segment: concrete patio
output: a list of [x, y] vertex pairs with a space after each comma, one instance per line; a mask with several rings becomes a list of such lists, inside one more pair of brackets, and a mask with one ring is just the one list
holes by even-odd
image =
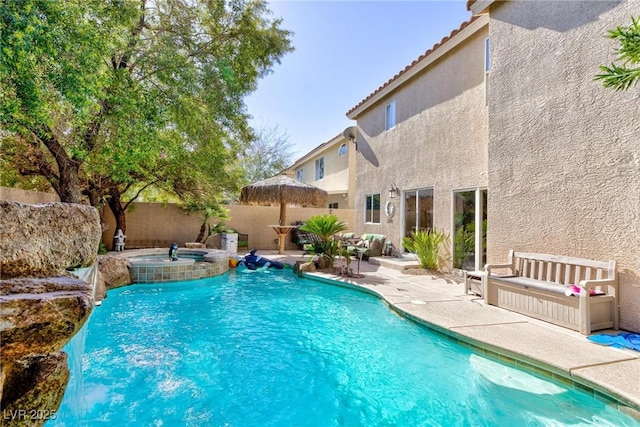
[[[621, 349], [595, 344], [579, 333], [496, 307], [486, 305], [481, 297], [466, 294], [462, 279], [429, 275], [405, 274], [403, 270], [416, 264], [406, 259], [396, 261], [392, 258], [376, 258], [360, 263], [361, 278], [347, 278], [321, 272], [307, 273], [310, 277], [321, 280], [330, 280], [346, 286], [355, 286], [377, 295], [388, 303], [390, 307], [405, 316], [423, 324], [436, 331], [447, 335], [463, 345], [469, 345], [498, 356], [501, 360], [549, 375], [567, 384], [594, 394], [595, 398], [604, 399], [610, 397], [622, 403], [619, 408], [640, 420], [640, 353], [629, 349]], [[260, 255], [292, 265], [310, 258], [299, 251], [288, 251], [281, 256], [275, 251], [262, 250]], [[356, 271], [357, 265], [352, 260], [351, 267]]]

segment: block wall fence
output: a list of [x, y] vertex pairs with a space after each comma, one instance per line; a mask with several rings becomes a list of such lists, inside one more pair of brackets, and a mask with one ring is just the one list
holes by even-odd
[[[198, 235], [202, 221], [201, 216], [196, 213], [187, 214], [175, 204], [151, 203], [135, 203], [126, 215], [125, 249], [159, 247], [169, 247], [173, 241], [182, 246], [187, 242], [193, 242]], [[272, 250], [277, 249], [277, 235], [270, 225], [278, 223], [279, 213], [279, 206], [262, 206], [228, 205], [230, 219], [224, 222], [225, 227], [236, 229], [241, 233], [248, 234], [249, 248], [266, 249]], [[332, 213], [336, 215], [349, 226], [349, 230], [354, 231], [354, 209], [305, 208], [288, 206], [287, 211], [287, 224], [297, 221], [305, 221], [312, 216]], [[56, 194], [27, 191], [0, 186], [0, 199], [30, 204], [60, 202]], [[106, 228], [103, 232], [103, 241], [109, 250], [113, 250], [113, 236], [115, 232], [115, 220], [108, 207], [102, 215]], [[206, 241], [207, 247], [220, 248], [220, 236], [213, 236]], [[291, 250], [297, 249], [297, 245], [288, 238], [284, 249]], [[215, 219], [209, 222], [215, 224]]]

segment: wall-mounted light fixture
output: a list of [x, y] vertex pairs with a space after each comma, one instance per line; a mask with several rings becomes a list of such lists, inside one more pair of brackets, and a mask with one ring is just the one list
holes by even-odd
[[400, 196], [400, 191], [396, 184], [392, 184], [390, 189], [389, 190], [389, 198], [395, 198], [396, 196]]
[[357, 144], [357, 127], [355, 126], [350, 126], [343, 131], [343, 136], [351, 141], [355, 146], [356, 152], [358, 151]]

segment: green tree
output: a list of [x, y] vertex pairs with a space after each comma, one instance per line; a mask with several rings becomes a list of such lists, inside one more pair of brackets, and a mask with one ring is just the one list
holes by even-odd
[[[4, 3], [0, 10], [0, 126], [2, 130], [1, 155], [15, 154], [12, 167], [24, 176], [43, 176], [65, 202], [80, 202], [82, 194], [88, 195], [92, 204], [108, 203], [118, 221], [124, 221], [125, 206], [146, 187], [153, 186], [194, 198], [232, 186], [242, 177], [238, 156], [253, 138], [243, 99], [282, 56], [291, 50], [289, 32], [280, 28], [281, 19], [270, 20], [266, 2], [259, 0], [161, 0], [153, 1], [88, 0], [83, 1], [25, 0]], [[126, 229], [123, 223], [116, 228]]]
[[596, 80], [602, 80], [603, 85], [608, 88], [612, 88], [616, 90], [626, 90], [636, 84], [640, 78], [640, 16], [636, 18], [632, 17], [632, 21], [630, 25], [626, 27], [619, 27], [609, 31], [609, 37], [616, 40], [620, 43], [620, 47], [616, 49], [617, 59], [621, 64], [612, 63], [610, 66], [600, 66], [601, 73], [596, 76]]

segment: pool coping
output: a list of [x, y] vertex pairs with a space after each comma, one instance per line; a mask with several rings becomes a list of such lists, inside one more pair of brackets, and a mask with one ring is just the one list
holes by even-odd
[[[485, 305], [483, 300], [469, 295], [426, 295], [430, 290], [424, 289], [426, 298], [418, 299], [415, 282], [446, 280], [441, 278], [411, 280], [404, 277], [405, 284], [412, 283], [411, 295], [395, 295], [394, 289], [399, 290], [400, 280], [388, 280], [396, 277], [395, 272], [383, 271], [383, 278], [379, 274], [382, 267], [376, 264], [375, 271], [364, 271], [364, 279], [348, 278], [321, 272], [302, 273], [306, 278], [358, 290], [377, 297], [391, 309], [403, 316], [453, 341], [507, 364], [554, 379], [572, 388], [580, 390], [640, 421], [640, 395], [628, 392], [621, 382], [634, 380], [633, 373], [640, 370], [640, 357], [631, 351], [602, 346], [590, 342], [582, 335], [496, 307]], [[531, 332], [534, 328], [538, 330], [536, 339], [544, 338], [548, 347], [556, 346], [575, 348], [575, 360], [571, 363], [552, 362], [553, 354], [545, 359], [536, 356], [535, 343], [522, 340], [511, 343], [498, 339], [490, 339], [482, 329], [495, 329], [510, 328], [512, 334]], [[468, 305], [491, 311], [489, 318], [477, 323], [472, 322], [453, 325], [439, 322], [436, 316], [430, 316], [426, 310], [415, 309], [429, 305], [433, 308], [439, 305]], [[611, 383], [612, 374], [604, 375], [608, 383], [601, 381], [601, 371], [617, 368], [625, 374], [617, 376], [618, 386]], [[589, 357], [579, 351], [585, 347], [592, 353], [598, 353], [596, 357]], [[634, 376], [640, 380], [640, 376], [637, 372]], [[413, 279], [415, 276], [401, 274]], [[627, 371], [632, 371], [630, 378]]]
[[[149, 255], [151, 256], [164, 255], [168, 258], [168, 248], [141, 248], [139, 249], [126, 249], [128, 250], [118, 252], [112, 251], [108, 253], [109, 256], [128, 259], [127, 258]], [[212, 253], [229, 256], [228, 253], [219, 249], [205, 248], [188, 248], [180, 247], [178, 250], [178, 257], [182, 254], [186, 253], [189, 254], [195, 254], [195, 253], [204, 255]]]

